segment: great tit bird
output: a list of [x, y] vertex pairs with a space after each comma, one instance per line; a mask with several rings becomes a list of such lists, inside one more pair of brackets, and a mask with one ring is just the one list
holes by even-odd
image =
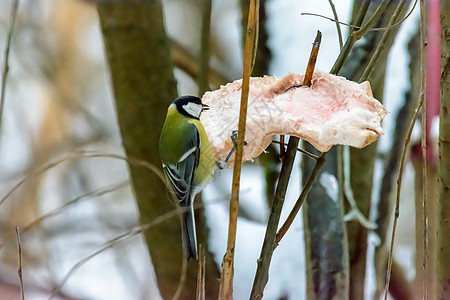
[[194, 213], [194, 201], [196, 194], [202, 190], [211, 179], [216, 165], [215, 158], [206, 133], [204, 128], [199, 119], [202, 111], [209, 109], [208, 105], [203, 104], [199, 98], [192, 96], [183, 96], [174, 100], [169, 107], [167, 113], [165, 121], [160, 137], [159, 148], [164, 172], [173, 191], [178, 201], [178, 205], [186, 210], [182, 214], [182, 241], [186, 259], [197, 259], [197, 244]]

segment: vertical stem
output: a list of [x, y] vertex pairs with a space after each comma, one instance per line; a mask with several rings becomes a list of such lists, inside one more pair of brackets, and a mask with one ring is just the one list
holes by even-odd
[[421, 119], [422, 131], [421, 141], [422, 157], [422, 209], [423, 213], [422, 217], [423, 227], [423, 253], [422, 270], [424, 275], [422, 285], [423, 289], [423, 293], [422, 297], [424, 300], [428, 299], [428, 279], [426, 275], [428, 268], [428, 260], [429, 256], [428, 249], [428, 228], [427, 219], [428, 215], [427, 210], [427, 153], [426, 145], [427, 143], [426, 108], [427, 101], [426, 84], [427, 63], [425, 46], [426, 44], [426, 33], [425, 28], [427, 21], [425, 5], [424, 0], [420, 0], [420, 22], [421, 62], [422, 75], [421, 78], [421, 95], [423, 96], [422, 103], [422, 115]]
[[[253, 300], [262, 299], [264, 289], [268, 280], [268, 274], [272, 256], [276, 245], [276, 234], [288, 184], [296, 154], [299, 141], [298, 138], [291, 136], [289, 140], [288, 147], [284, 158], [280, 175], [274, 199], [272, 205], [265, 236], [256, 272], [251, 294], [249, 298]], [[304, 79], [303, 85], [310, 86], [316, 62], [321, 40], [321, 34], [318, 30], [312, 49]]]
[[1, 87], [0, 106], [0, 136], [1, 134], [2, 122], [3, 118], [5, 98], [6, 83], [7, 77], [9, 70], [9, 56], [11, 45], [12, 36], [16, 18], [18, 7], [19, 1], [15, 0], [12, 4], [11, 11], [11, 18], [10, 25], [7, 38], [3, 63], [3, 67]]
[[208, 80], [209, 74], [210, 42], [210, 32], [211, 12], [212, 0], [202, 0], [202, 23], [201, 42], [201, 46], [199, 58], [200, 62], [199, 63], [200, 67], [199, 71], [198, 84], [198, 94], [200, 98], [209, 88], [209, 84]]
[[[386, 277], [386, 281], [384, 299], [386, 300], [387, 298], [391, 275], [395, 237], [399, 213], [401, 183], [402, 185], [402, 178], [407, 148], [410, 138], [415, 117], [411, 121], [410, 127], [408, 130], [408, 134], [405, 140], [401, 161], [400, 169], [397, 182], [397, 192], [395, 209], [394, 220], [391, 238]], [[425, 1], [421, 0], [420, 2], [421, 6], [421, 20], [420, 24], [421, 48], [421, 59], [422, 65], [421, 88], [418, 106], [415, 111], [415, 116], [417, 115], [420, 105], [424, 111], [425, 102], [424, 98], [425, 84], [425, 74], [424, 37], [425, 39], [424, 30], [425, 11], [423, 5]], [[405, 1], [401, 1], [398, 5], [389, 25], [394, 21], [395, 15], [399, 13], [403, 6]], [[424, 275], [423, 290], [423, 295], [427, 295], [426, 287], [426, 279]], [[424, 251], [424, 264], [427, 260], [427, 255]], [[422, 121], [424, 121], [425, 112], [422, 110]], [[422, 190], [422, 195], [425, 199], [426, 190]], [[427, 234], [425, 227], [424, 228], [424, 239], [426, 239], [425, 233]], [[421, 129], [425, 132], [425, 126]], [[426, 169], [424, 170], [426, 177]], [[425, 214], [424, 218], [426, 218]]]
[[338, 199], [340, 203], [344, 204], [344, 199], [345, 180], [344, 171], [345, 167], [344, 162], [344, 147], [347, 147], [343, 145], [338, 145], [336, 146], [337, 150], [337, 154], [336, 152], [337, 158], [336, 157], [337, 167], [336, 169], [337, 171], [338, 189]]
[[[425, 190], [427, 202], [427, 224], [428, 230], [427, 247], [424, 246], [425, 239], [423, 199], [424, 199], [423, 190], [423, 181], [426, 177], [422, 174], [423, 170], [422, 158], [417, 157], [413, 157], [413, 163], [415, 178], [414, 182], [415, 192], [415, 205], [416, 215], [415, 220], [416, 224], [415, 229], [416, 234], [415, 249], [416, 247], [415, 261], [416, 277], [414, 281], [414, 285], [415, 289], [414, 293], [424, 299], [438, 299], [435, 295], [436, 263], [435, 257], [436, 243], [435, 237], [436, 235], [437, 213], [432, 209], [437, 206], [438, 190], [438, 167], [436, 163], [427, 164], [427, 190]], [[391, 290], [393, 285], [394, 270], [392, 270], [391, 281], [389, 288], [389, 293], [392, 294]], [[419, 149], [416, 144], [412, 151]], [[427, 254], [427, 258], [423, 257]]]
[[205, 300], [205, 277], [206, 259], [205, 250], [203, 244], [199, 244], [199, 259], [198, 263], [197, 280], [197, 287], [196, 300]]
[[24, 287], [23, 279], [22, 260], [22, 247], [20, 239], [20, 233], [19, 228], [17, 225], [15, 228], [17, 244], [18, 251], [17, 249], [18, 257], [18, 274], [20, 283], [21, 297], [22, 300], [25, 300]]
[[236, 151], [234, 163], [232, 187], [230, 206], [229, 226], [228, 233], [227, 251], [223, 259], [219, 290], [219, 299], [233, 299], [234, 256], [236, 235], [238, 210], [239, 204], [239, 197], [240, 177], [242, 162], [247, 110], [250, 78], [255, 50], [255, 44], [259, 18], [259, 0], [251, 0], [248, 21], [244, 54], [244, 61], [240, 108], [237, 140], [236, 145]]
[[277, 234], [276, 239], [276, 246], [280, 242], [290, 227], [303, 204], [319, 174], [322, 167], [326, 161], [327, 152], [323, 152], [317, 160], [311, 173], [303, 187], [302, 191], [299, 197], [293, 207], [285, 222], [280, 228]]
[[406, 155], [411, 136], [415, 121], [419, 111], [422, 106], [423, 100], [422, 94], [419, 98], [419, 100], [413, 116], [410, 123], [403, 147], [400, 165], [400, 168], [397, 181], [397, 189], [395, 210], [393, 227], [392, 231], [390, 249], [388, 259], [386, 275], [386, 281], [384, 299], [386, 300], [387, 298], [388, 291], [391, 274], [393, 255], [392, 257], [396, 230], [398, 219], [399, 214], [401, 183], [402, 185], [402, 178], [405, 162]]
[[332, 0], [328, 0], [329, 3], [332, 10], [334, 16], [336, 27], [340, 49], [344, 48], [343, 47], [343, 42], [341, 28], [339, 22], [339, 20], [335, 6]]

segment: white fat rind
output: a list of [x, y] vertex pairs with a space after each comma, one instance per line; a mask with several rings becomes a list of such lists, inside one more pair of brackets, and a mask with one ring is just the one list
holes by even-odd
[[[320, 151], [327, 151], [334, 145], [339, 144], [362, 148], [378, 139], [383, 132], [381, 123], [386, 111], [379, 101], [373, 98], [368, 82], [360, 84], [347, 80], [343, 77], [318, 72], [314, 73], [311, 87], [299, 87], [304, 77], [296, 74], [290, 74], [283, 78], [271, 77], [251, 78], [249, 97], [245, 140], [247, 144], [244, 148], [244, 161], [253, 159], [263, 152], [277, 134], [293, 135], [308, 141]], [[205, 93], [201, 102], [210, 106], [209, 110], [202, 113], [201, 118], [217, 160], [222, 161], [226, 158], [233, 145], [230, 137], [232, 131], [238, 128], [239, 111], [241, 92], [241, 79], [221, 87], [219, 90]], [[228, 163], [233, 162], [233, 155]]]

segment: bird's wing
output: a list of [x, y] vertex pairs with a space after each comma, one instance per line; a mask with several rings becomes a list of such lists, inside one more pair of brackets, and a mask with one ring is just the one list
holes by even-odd
[[194, 175], [194, 170], [198, 164], [200, 152], [199, 143], [199, 133], [196, 127], [191, 123], [191, 133], [186, 137], [184, 145], [181, 145], [184, 151], [184, 153], [176, 164], [169, 164], [164, 166], [164, 171], [167, 178], [179, 201], [179, 205], [183, 206], [187, 206], [191, 203], [192, 182]]

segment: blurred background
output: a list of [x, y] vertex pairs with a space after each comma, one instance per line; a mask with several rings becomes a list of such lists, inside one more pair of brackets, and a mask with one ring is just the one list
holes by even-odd
[[[53, 293], [54, 299], [161, 299], [154, 271], [143, 236], [131, 234], [111, 246], [110, 241], [138, 225], [139, 214], [132, 190], [126, 161], [119, 128], [95, 1], [75, 0], [21, 0], [11, 43], [3, 120], [0, 138], [0, 299], [18, 299], [20, 295], [16, 225], [20, 232], [23, 278], [27, 299], [46, 299]], [[339, 54], [340, 48], [335, 24], [323, 18], [300, 14], [307, 12], [334, 18], [328, 0], [304, 1], [278, 0], [261, 2], [264, 23], [260, 33], [259, 59], [260, 75], [284, 76], [290, 72], [304, 74], [315, 32], [319, 29], [323, 35], [316, 70], [328, 72]], [[375, 96], [382, 101], [389, 113], [382, 124], [386, 133], [378, 143], [372, 192], [364, 212], [374, 222], [377, 218], [376, 209], [387, 161], [395, 140], [398, 111], [404, 107], [408, 97], [415, 103], [419, 83], [410, 70], [410, 56], [419, 61], [417, 49], [418, 11], [417, 6], [410, 16], [402, 23], [385, 52], [383, 74], [371, 80]], [[241, 188], [241, 203], [236, 252], [235, 299], [246, 299], [249, 295], [265, 230], [273, 188], [268, 182], [268, 174], [278, 174], [280, 163], [271, 164], [270, 170], [262, 158], [244, 165]], [[193, 68], [200, 53], [202, 18], [202, 2], [194, 0], [183, 1], [163, 0], [164, 18], [179, 95], [199, 93]], [[242, 77], [242, 12], [245, 6], [239, 1], [214, 0], [212, 4], [210, 43], [210, 89]], [[263, 299], [305, 299], [306, 287], [303, 223], [300, 215], [274, 254], [269, 280]], [[229, 198], [232, 169], [216, 173], [214, 180], [203, 192], [206, 221], [209, 227], [209, 247], [216, 262], [219, 266], [226, 248]], [[394, 255], [401, 276], [410, 286], [415, 278], [415, 238], [414, 165], [408, 161], [404, 174], [400, 218]], [[366, 272], [364, 298], [373, 299], [376, 288], [374, 259], [375, 247], [383, 243], [379, 236], [374, 233], [356, 243], [367, 244]], [[300, 162], [303, 157], [298, 154], [281, 218], [285, 219], [300, 192]], [[0, 1], [0, 50], [5, 48], [11, 17], [11, 1]], [[342, 22], [350, 22], [353, 4], [351, 0], [335, 1], [337, 15]], [[375, 48], [370, 41], [361, 40], [357, 49]], [[420, 125], [413, 132], [414, 143], [420, 139]], [[264, 156], [277, 155], [279, 147], [273, 147]], [[344, 41], [349, 28], [342, 26]], [[403, 16], [412, 8], [407, 2]]]

